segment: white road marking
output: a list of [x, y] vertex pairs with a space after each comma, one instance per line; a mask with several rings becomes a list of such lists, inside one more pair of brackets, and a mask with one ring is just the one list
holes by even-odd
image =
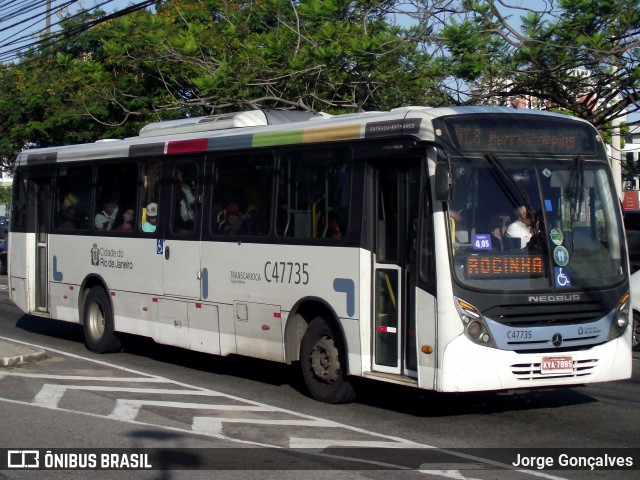
[[[0, 398], [0, 401], [23, 405], [33, 406], [104, 419], [105, 418], [132, 424], [143, 425], [174, 431], [204, 435], [219, 439], [242, 444], [275, 448], [288, 448], [280, 446], [235, 438], [223, 434], [222, 423], [243, 423], [261, 425], [302, 426], [339, 428], [384, 440], [358, 441], [356, 446], [373, 447], [383, 444], [387, 448], [392, 445], [396, 448], [416, 448], [435, 449], [435, 446], [417, 443], [398, 437], [387, 435], [309, 415], [218, 392], [105, 362], [26, 342], [17, 342], [68, 357], [78, 359], [139, 376], [124, 379], [116, 377], [91, 377], [37, 374], [31, 374], [19, 372], [7, 372], [0, 376], [0, 380], [5, 377], [19, 377], [46, 380], [105, 382], [162, 383], [182, 388], [162, 389], [127, 387], [116, 387], [109, 385], [59, 385], [45, 384], [32, 402], [26, 402]], [[237, 401], [251, 406], [243, 405], [242, 410], [285, 413], [295, 418], [290, 420], [194, 417], [191, 430], [157, 424], [136, 421], [140, 408], [145, 405], [153, 405], [154, 401], [143, 400], [139, 402], [120, 399], [111, 414], [107, 416], [59, 407], [60, 400], [68, 390], [81, 390], [132, 393], [148, 393], [168, 395], [198, 395], [206, 397], [220, 397]], [[451, 455], [475, 461], [487, 468], [488, 465], [525, 474], [553, 480], [567, 480], [543, 472], [517, 469], [510, 465], [445, 449], [438, 449]], [[326, 441], [318, 438], [313, 445], [313, 439], [291, 439], [289, 448], [293, 448], [291, 443], [301, 444], [305, 442], [308, 448], [319, 449], [327, 441], [333, 446], [347, 446], [351, 441], [338, 439]], [[447, 469], [421, 470], [421, 472], [458, 480], [476, 480], [464, 476], [457, 470]], [[175, 408], [193, 408], [193, 404], [178, 402], [156, 402], [176, 404]], [[364, 464], [376, 462], [359, 459], [354, 459]], [[5, 337], [0, 338], [5, 340], [16, 341]]]
[[223, 424], [227, 423], [259, 425], [278, 426], [292, 426], [315, 427], [338, 427], [342, 428], [345, 426], [329, 421], [324, 424], [318, 421], [312, 420], [291, 420], [265, 419], [227, 418], [198, 417], [194, 417], [192, 425], [193, 432], [222, 434]]
[[217, 405], [198, 403], [159, 401], [122, 399], [118, 399], [114, 409], [108, 418], [116, 419], [124, 421], [135, 420], [141, 408], [145, 406], [152, 406], [168, 408], [191, 409], [204, 410], [262, 412], [273, 411], [270, 408], [258, 406], [228, 405]]
[[403, 448], [431, 448], [420, 444], [416, 444], [411, 442], [407, 443], [403, 443], [383, 441], [366, 441], [356, 440], [334, 439], [304, 438], [290, 437], [289, 448], [296, 449], [316, 450], [319, 451], [331, 447], [349, 447], [372, 448], [392, 448], [396, 449]]

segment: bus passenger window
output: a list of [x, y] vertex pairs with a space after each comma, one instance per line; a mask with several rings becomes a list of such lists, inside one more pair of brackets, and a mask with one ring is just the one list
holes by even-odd
[[100, 231], [113, 231], [115, 226], [122, 224], [124, 211], [136, 204], [138, 177], [138, 164], [130, 162], [121, 162], [101, 165], [97, 168], [96, 187], [96, 210], [94, 218], [94, 229]]
[[273, 165], [273, 159], [271, 155], [253, 155], [244, 157], [219, 158], [216, 162], [211, 224], [211, 233], [219, 235], [264, 236], [268, 234], [271, 214], [271, 200]]
[[348, 223], [348, 206], [350, 191], [351, 171], [347, 161], [347, 153], [341, 150], [328, 150], [324, 151], [294, 152], [283, 155], [281, 163], [276, 234], [282, 237], [344, 239]]
[[93, 219], [90, 215], [91, 182], [93, 168], [88, 166], [73, 166], [69, 167], [61, 167], [58, 173], [58, 177], [56, 195], [56, 214], [54, 220], [54, 227], [63, 230], [86, 230], [90, 224], [90, 218]]
[[152, 233], [156, 231], [158, 219], [159, 182], [161, 170], [161, 165], [159, 161], [147, 161], [142, 166], [142, 178], [140, 196], [142, 203], [139, 214], [138, 223], [143, 233]]
[[195, 164], [180, 164], [175, 169], [173, 177], [173, 211], [171, 217], [171, 228], [172, 232], [180, 235], [184, 235], [192, 233], [195, 227], [197, 184], [197, 168]]

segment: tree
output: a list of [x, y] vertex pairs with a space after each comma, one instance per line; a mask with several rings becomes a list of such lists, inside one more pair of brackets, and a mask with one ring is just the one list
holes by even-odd
[[0, 154], [7, 163], [23, 148], [92, 141], [99, 138], [120, 137], [136, 134], [140, 126], [151, 121], [254, 108], [293, 108], [334, 112], [386, 109], [407, 104], [440, 104], [452, 101], [440, 91], [441, 80], [432, 55], [411, 37], [412, 29], [398, 26], [388, 17], [396, 4], [386, 0], [308, 0], [300, 2], [281, 0], [234, 1], [230, 0], [168, 0], [158, 3], [156, 11], [142, 10], [101, 23], [97, 21], [105, 12], [97, 11], [63, 21], [63, 28], [79, 32], [83, 23], [90, 22], [98, 25], [59, 43], [28, 52], [18, 63], [0, 68], [0, 89], [19, 93], [15, 98], [3, 97], [0, 101], [0, 124], [4, 135], [0, 141]]
[[[143, 124], [159, 120], [255, 108], [292, 108], [341, 112], [387, 109], [404, 105], [503, 104], [519, 96], [539, 99], [544, 108], [561, 110], [591, 121], [605, 134], [610, 123], [629, 111], [638, 111], [640, 0], [538, 0], [540, 11], [508, 6], [505, 0], [254, 0], [166, 0], [157, 2], [155, 10], [138, 10], [121, 17], [110, 17], [98, 10], [63, 21], [64, 31], [81, 33], [26, 53], [19, 62], [0, 67], [0, 157], [7, 166], [21, 149], [135, 135]], [[95, 24], [89, 31], [80, 27]]]
[[[614, 120], [639, 110], [640, 88], [640, 0], [561, 0], [544, 2], [540, 12], [509, 7], [505, 0], [463, 0], [459, 16], [450, 17], [442, 31], [442, 41], [450, 53], [446, 63], [453, 75], [465, 81], [467, 103], [504, 103], [515, 97], [533, 97], [540, 100], [547, 108], [565, 111], [589, 121], [602, 130]], [[514, 15], [520, 15], [521, 28], [514, 27]]]
[[390, 23], [388, 14], [394, 3], [386, 0], [310, 0], [294, 3], [287, 0], [229, 1], [209, 1], [194, 2], [175, 0], [162, 3], [156, 14], [165, 21], [171, 34], [155, 43], [155, 56], [158, 60], [157, 71], [172, 98], [160, 108], [179, 110], [196, 107], [206, 112], [272, 107], [335, 111], [372, 110], [418, 101], [423, 103], [434, 98], [440, 100], [438, 72], [428, 68], [432, 57], [409, 39], [408, 30]]

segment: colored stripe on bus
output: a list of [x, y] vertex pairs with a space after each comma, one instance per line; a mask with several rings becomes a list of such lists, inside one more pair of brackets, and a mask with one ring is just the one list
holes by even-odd
[[131, 145], [129, 149], [129, 157], [150, 156], [154, 156], [163, 155], [165, 150], [165, 142], [161, 142], [159, 143], [154, 143], [135, 145]]
[[208, 138], [199, 138], [197, 139], [179, 140], [169, 141], [167, 147], [167, 154], [191, 153], [194, 152], [203, 152], [207, 151], [208, 142]]
[[262, 147], [278, 145], [293, 144], [298, 144], [302, 143], [303, 134], [303, 130], [294, 130], [290, 131], [273, 132], [263, 133], [257, 133], [253, 135], [252, 147]]
[[56, 162], [58, 154], [58, 152], [52, 152], [54, 153], [36, 154], [27, 154], [27, 164], [31, 165], [38, 164], [43, 164]]
[[328, 127], [306, 129], [303, 133], [303, 143], [310, 143], [326, 141], [334, 141], [360, 139], [361, 137], [361, 124], [352, 124], [350, 125], [343, 125]]
[[249, 134], [244, 135], [238, 135], [214, 138], [209, 138], [208, 143], [208, 151], [239, 149], [252, 147], [253, 135]]

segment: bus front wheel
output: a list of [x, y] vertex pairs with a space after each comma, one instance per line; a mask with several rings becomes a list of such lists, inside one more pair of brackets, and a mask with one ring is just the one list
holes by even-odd
[[346, 365], [344, 358], [344, 351], [339, 336], [323, 318], [317, 316], [309, 325], [302, 340], [300, 354], [300, 361], [304, 382], [312, 397], [326, 403], [346, 403], [355, 400], [355, 390], [347, 378]]
[[114, 332], [113, 311], [108, 297], [105, 291], [99, 287], [94, 287], [89, 290], [85, 299], [83, 313], [83, 328], [85, 343], [88, 349], [93, 352], [100, 353], [107, 353], [119, 351], [121, 347], [120, 341]]

